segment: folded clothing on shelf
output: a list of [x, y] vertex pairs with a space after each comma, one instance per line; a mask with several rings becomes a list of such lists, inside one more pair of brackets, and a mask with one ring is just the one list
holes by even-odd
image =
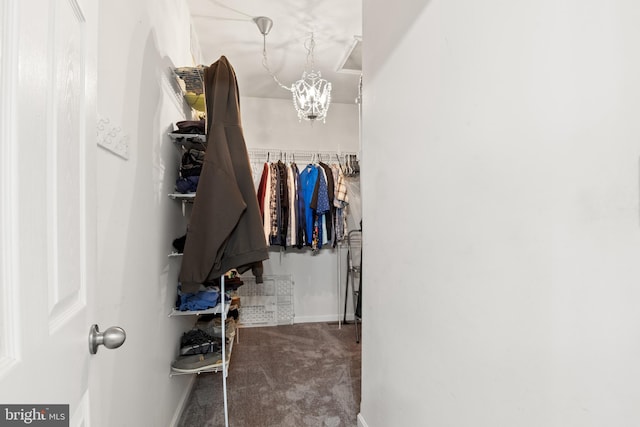
[[204, 310], [215, 307], [219, 303], [220, 297], [220, 289], [216, 287], [206, 287], [201, 285], [199, 291], [195, 293], [183, 293], [180, 286], [178, 286], [178, 297], [176, 303], [176, 308], [181, 311], [193, 311]]
[[190, 193], [196, 193], [199, 180], [199, 176], [190, 176], [188, 177], [180, 177], [176, 179], [176, 183], [175, 187], [176, 191], [183, 194]]
[[205, 156], [205, 151], [192, 148], [185, 151], [182, 157], [179, 172], [179, 176], [176, 180], [176, 191], [183, 193], [192, 193], [196, 192]]
[[205, 120], [200, 120], [196, 121], [190, 120], [186, 120], [184, 121], [180, 121], [175, 124], [179, 129], [173, 133], [192, 134], [205, 134]]
[[180, 173], [181, 177], [198, 176], [200, 175], [202, 167], [205, 157], [205, 151], [193, 148], [192, 148], [185, 151], [181, 159], [180, 169]]

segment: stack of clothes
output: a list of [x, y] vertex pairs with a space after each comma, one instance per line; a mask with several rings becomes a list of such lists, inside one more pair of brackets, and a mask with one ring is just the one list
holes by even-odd
[[[221, 287], [221, 279], [217, 278], [212, 281], [208, 281], [200, 285], [196, 291], [191, 293], [183, 292], [181, 284], [178, 284], [175, 308], [180, 311], [203, 311], [217, 306], [221, 301], [220, 293]], [[232, 269], [224, 275], [225, 281], [225, 302], [230, 303], [233, 299], [228, 295], [236, 290], [244, 284], [236, 269]], [[237, 319], [238, 317], [236, 306], [236, 313], [229, 313]], [[176, 249], [180, 250], [177, 246]]]
[[[202, 284], [196, 292], [190, 293], [182, 292], [181, 286], [178, 286], [178, 290], [176, 302], [176, 308], [180, 311], [201, 311], [216, 307], [220, 302], [220, 288], [214, 285], [208, 284]], [[225, 300], [229, 301], [230, 299], [227, 295]]]
[[205, 120], [190, 121], [186, 120], [187, 121], [180, 121], [176, 123], [177, 130], [173, 132], [174, 134], [195, 135], [205, 135], [206, 131], [205, 130]]
[[[181, 193], [196, 193], [198, 183], [206, 151], [205, 123], [204, 119], [197, 121], [181, 121], [176, 123], [178, 130], [173, 132], [174, 135], [179, 134], [183, 134], [185, 140], [198, 141], [202, 143], [188, 148], [185, 147], [182, 157], [179, 172], [179, 176], [176, 181], [176, 190]], [[203, 136], [199, 139], [193, 139], [192, 136]]]

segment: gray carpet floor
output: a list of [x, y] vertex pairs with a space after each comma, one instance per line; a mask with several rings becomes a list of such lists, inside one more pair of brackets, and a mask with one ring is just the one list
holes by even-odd
[[[343, 325], [339, 330], [337, 324], [319, 323], [309, 323], [272, 327], [248, 328], [240, 329], [240, 342], [234, 343], [227, 382], [230, 427], [356, 427], [360, 400], [360, 344], [356, 344], [354, 324]], [[198, 376], [182, 415], [179, 427], [213, 427], [224, 426], [222, 373], [206, 373]]]

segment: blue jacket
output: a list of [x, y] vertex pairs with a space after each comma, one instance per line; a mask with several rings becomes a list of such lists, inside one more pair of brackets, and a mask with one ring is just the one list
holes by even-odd
[[302, 190], [302, 194], [304, 202], [306, 229], [306, 243], [310, 246], [313, 233], [314, 220], [315, 210], [311, 206], [314, 191], [318, 177], [318, 171], [316, 166], [309, 164], [304, 168], [300, 174], [300, 187]]

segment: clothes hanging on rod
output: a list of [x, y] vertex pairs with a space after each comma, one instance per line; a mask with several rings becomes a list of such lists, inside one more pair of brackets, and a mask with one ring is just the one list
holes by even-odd
[[264, 163], [271, 163], [280, 160], [287, 164], [294, 163], [298, 165], [304, 165], [310, 163], [315, 164], [322, 162], [329, 164], [337, 164], [346, 177], [359, 175], [359, 164], [358, 155], [354, 152], [350, 152], [319, 150], [306, 150], [286, 149], [272, 148], [268, 149], [262, 148], [251, 148], [247, 148], [254, 176], [256, 187], [260, 178]]
[[[279, 153], [279, 161], [269, 162], [272, 152], [253, 153], [249, 149], [249, 154], [253, 162], [263, 154], [261, 167], [254, 166], [253, 171], [260, 170], [257, 188], [257, 196], [264, 227], [265, 238], [271, 246], [292, 247], [300, 248], [309, 247], [315, 251], [325, 247], [334, 247], [346, 237], [346, 216], [345, 209], [348, 204], [347, 188], [344, 181], [345, 177], [342, 163], [330, 163], [334, 159], [341, 161], [340, 154], [334, 153]], [[310, 162], [300, 169], [294, 160], [305, 158], [305, 154]], [[356, 156], [348, 153], [344, 158], [348, 156]], [[286, 164], [288, 157], [292, 161]]]

